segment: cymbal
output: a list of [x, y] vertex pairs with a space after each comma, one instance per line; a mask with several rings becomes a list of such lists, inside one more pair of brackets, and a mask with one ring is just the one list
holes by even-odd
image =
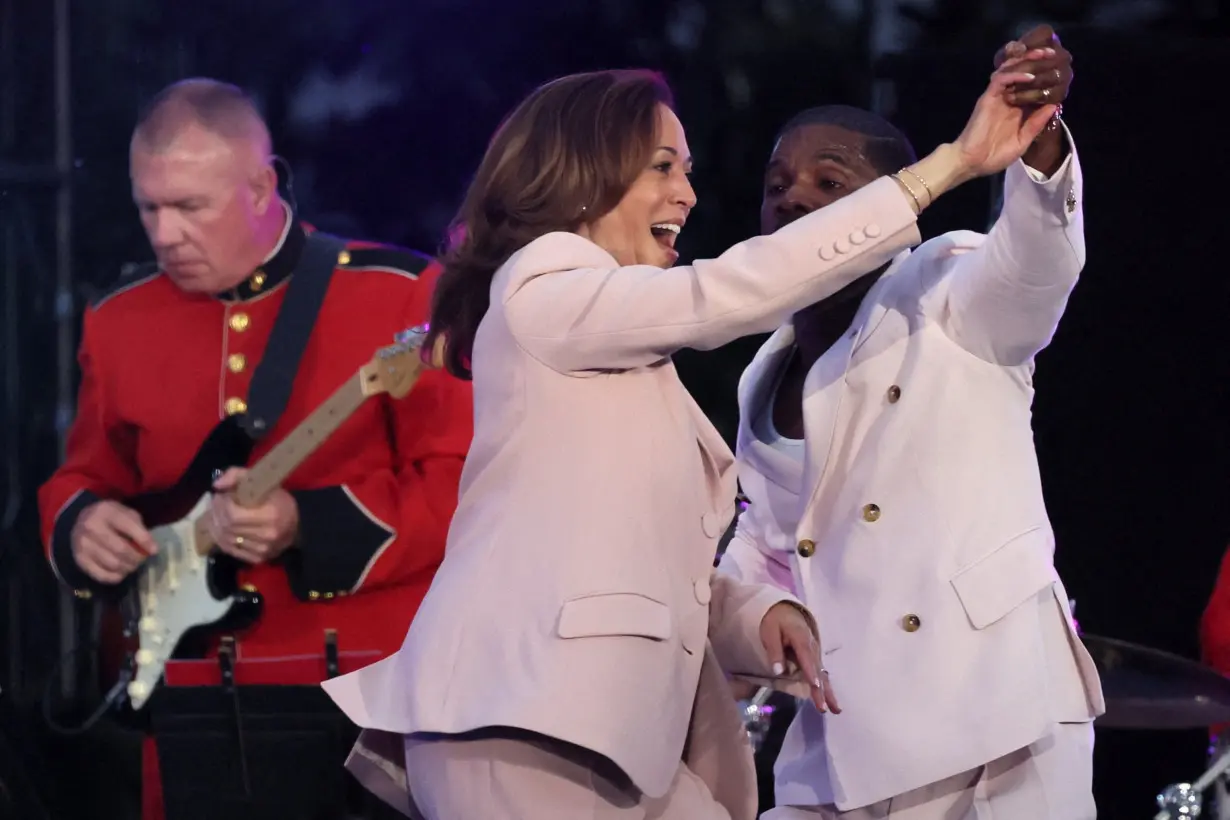
[[1080, 637], [1095, 661], [1101, 679], [1107, 710], [1096, 722], [1099, 727], [1149, 729], [1181, 729], [1204, 728], [1217, 723], [1230, 722], [1230, 679], [1198, 662], [1162, 651], [1114, 639], [1084, 634]]

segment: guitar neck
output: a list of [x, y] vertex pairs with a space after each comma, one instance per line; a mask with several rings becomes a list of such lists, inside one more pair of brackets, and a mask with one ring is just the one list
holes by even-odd
[[369, 395], [369, 391], [365, 390], [363, 372], [359, 371], [339, 388], [322, 404], [252, 467], [236, 489], [236, 499], [243, 506], [258, 506], [342, 424], [361, 406]]

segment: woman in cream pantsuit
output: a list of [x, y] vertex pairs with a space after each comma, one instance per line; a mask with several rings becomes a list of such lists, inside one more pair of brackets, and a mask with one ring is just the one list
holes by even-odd
[[675, 240], [695, 202], [686, 140], [661, 78], [647, 72], [611, 71], [565, 77], [537, 90], [512, 113], [492, 140], [458, 216], [465, 237], [446, 254], [433, 309], [431, 333], [447, 340], [447, 367], [475, 382], [475, 432], [443, 563], [399, 654], [324, 686], [364, 733], [348, 764], [367, 786], [406, 811], [434, 820], [633, 818], [751, 819], [756, 809], [754, 770], [745, 734], [721, 670], [768, 675], [791, 663], [817, 708], [837, 710], [810, 615], [785, 592], [712, 575], [716, 544], [732, 517], [735, 486], [732, 454], [680, 383], [669, 356], [681, 347], [713, 348], [740, 336], [768, 330], [918, 241], [916, 213], [944, 191], [975, 176], [1000, 170], [1021, 153], [1046, 120], [1024, 116], [1005, 102], [1004, 89], [1026, 77], [1006, 70], [996, 74], [960, 138], [908, 169], [913, 176], [883, 177], [842, 202], [772, 235], [739, 244], [716, 259], [676, 268]]

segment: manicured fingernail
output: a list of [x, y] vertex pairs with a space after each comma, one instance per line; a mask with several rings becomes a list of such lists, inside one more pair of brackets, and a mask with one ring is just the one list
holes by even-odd
[[774, 675], [779, 676], [783, 675], [785, 670], [784, 666], [781, 662], [777, 662], [773, 664], [773, 671]]
[[1027, 81], [1031, 82], [1035, 79], [1035, 75], [1031, 73], [1025, 73], [1023, 76], [1025, 77]]

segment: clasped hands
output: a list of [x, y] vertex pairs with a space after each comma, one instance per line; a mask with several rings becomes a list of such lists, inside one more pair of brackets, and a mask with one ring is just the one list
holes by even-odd
[[1061, 43], [1051, 27], [1040, 24], [1018, 40], [1008, 43], [995, 55], [994, 62], [997, 71], [1004, 69], [1029, 73], [1035, 78], [1030, 82], [1017, 84], [1008, 89], [1006, 99], [1008, 103], [1019, 106], [1024, 116], [1036, 115], [1041, 107], [1054, 113], [1047, 115], [1048, 123], [1020, 157], [1026, 165], [1049, 177], [1059, 170], [1068, 152], [1065, 136], [1058, 123], [1058, 116], [1069, 93], [1073, 78], [1072, 55]]
[[1066, 144], [1063, 132], [1053, 120], [1066, 96], [1071, 80], [1071, 55], [1062, 47], [1050, 26], [1038, 26], [1020, 39], [1006, 44], [995, 57], [995, 69], [985, 90], [979, 97], [963, 130], [953, 143], [942, 145], [929, 155], [903, 171], [921, 183], [921, 190], [915, 190], [901, 177], [893, 175], [914, 201], [914, 209], [917, 214], [939, 195], [968, 180], [1001, 172], [1018, 159], [1049, 176], [1062, 164]]
[[1009, 70], [1029, 75], [1033, 78], [1015, 83], [1007, 90], [1006, 100], [1015, 105], [1035, 107], [1042, 105], [1060, 105], [1066, 100], [1073, 77], [1071, 53], [1063, 46], [1051, 26], [1043, 24], [1035, 27], [1018, 39], [1008, 43], [996, 53], [993, 62], [996, 71]]
[[1068, 95], [1073, 78], [1072, 55], [1060, 42], [1058, 37], [1050, 26], [1040, 25], [1000, 49], [994, 57], [995, 73], [1006, 72], [1025, 75], [1033, 79], [1009, 85], [1005, 93], [1006, 102], [1019, 108], [1026, 122], [1032, 117], [1043, 117], [1048, 121], [1022, 155], [1022, 162], [1048, 176], [1057, 171], [1067, 153], [1064, 136], [1058, 125], [1057, 118]]

